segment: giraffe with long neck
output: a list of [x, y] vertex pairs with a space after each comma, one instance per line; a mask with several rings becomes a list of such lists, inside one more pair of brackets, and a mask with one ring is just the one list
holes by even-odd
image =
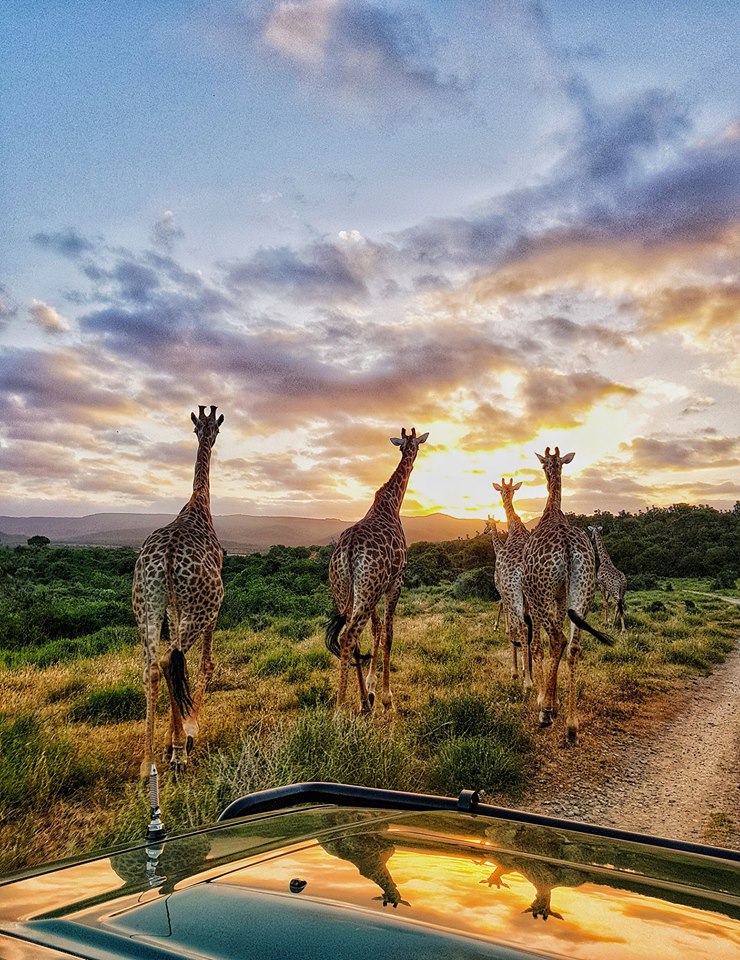
[[602, 534], [603, 527], [598, 525], [588, 526], [594, 541], [599, 561], [599, 565], [596, 577], [596, 581], [601, 593], [604, 606], [604, 623], [608, 624], [609, 614], [609, 599], [614, 598], [615, 608], [612, 627], [616, 627], [618, 618], [620, 622], [621, 633], [625, 631], [624, 602], [626, 587], [626, 576], [613, 563], [605, 545]]
[[[132, 602], [144, 653], [144, 684], [146, 695], [146, 746], [141, 771], [147, 777], [154, 762], [154, 738], [155, 714], [161, 673], [166, 679], [170, 702], [168, 746], [171, 750], [171, 763], [176, 768], [187, 763], [187, 751], [198, 732], [202, 700], [213, 672], [212, 637], [223, 596], [221, 573], [223, 552], [214, 528], [210, 508], [210, 468], [211, 452], [224, 417], [216, 417], [216, 406], [206, 415], [204, 406], [199, 406], [199, 416], [191, 415], [198, 443], [192, 495], [175, 519], [169, 524], [154, 531], [145, 541], [136, 562], [132, 590]], [[185, 655], [197, 640], [202, 641], [199, 679], [194, 695], [190, 692]], [[160, 660], [159, 647], [165, 616], [169, 629], [170, 644]]]
[[[497, 564], [498, 552], [506, 540], [499, 535], [496, 521], [493, 517], [489, 515], [484, 526], [483, 535], [490, 535], [495, 561]], [[504, 606], [499, 589], [499, 597], [500, 597], [493, 629], [498, 630], [500, 621]], [[513, 659], [512, 678], [518, 678], [517, 648], [513, 645]], [[498, 584], [496, 580], [496, 572], [494, 567], [494, 582], [498, 591]]]
[[[407, 556], [407, 544], [400, 516], [400, 510], [420, 445], [426, 441], [428, 433], [417, 437], [415, 427], [409, 435], [403, 427], [401, 438], [392, 438], [391, 442], [402, 450], [400, 462], [388, 481], [376, 492], [372, 506], [361, 520], [341, 533], [330, 561], [329, 582], [337, 610], [327, 623], [326, 640], [328, 649], [340, 659], [340, 669], [337, 706], [342, 707], [345, 701], [350, 662], [356, 667], [362, 712], [370, 712], [374, 704], [378, 651], [382, 642], [382, 703], [386, 710], [392, 707], [390, 684], [390, 655], [393, 637], [393, 618], [400, 595]], [[371, 620], [373, 643], [367, 679], [363, 676], [363, 659], [360, 653], [360, 637], [369, 618]], [[382, 622], [376, 607], [384, 596], [385, 600], [384, 616]]]
[[512, 678], [517, 679], [517, 650], [522, 649], [522, 671], [524, 678], [524, 689], [532, 688], [532, 663], [531, 652], [524, 615], [524, 600], [522, 588], [522, 556], [531, 535], [514, 508], [513, 501], [514, 493], [521, 488], [522, 482], [515, 483], [512, 478], [508, 484], [503, 477], [500, 483], [492, 483], [493, 488], [501, 495], [507, 519], [507, 539], [499, 550], [496, 558], [495, 581], [502, 599], [508, 638], [511, 642], [513, 653], [513, 667]]
[[[576, 454], [570, 453], [561, 458], [557, 446], [553, 455], [547, 447], [544, 456], [537, 454], [547, 480], [548, 498], [542, 517], [525, 546], [522, 561], [522, 584], [525, 607], [525, 616], [534, 664], [535, 681], [538, 693], [539, 721], [541, 727], [550, 726], [557, 713], [556, 705], [558, 669], [567, 645], [568, 689], [566, 727], [567, 743], [576, 743], [578, 727], [576, 708], [576, 678], [580, 644], [580, 630], [585, 629], [602, 642], [612, 644], [612, 639], [588, 625], [585, 619], [590, 609], [595, 589], [595, 559], [588, 534], [569, 523], [561, 508], [561, 478], [562, 466], [571, 462]], [[549, 659], [547, 677], [544, 673], [543, 651], [540, 639], [541, 629], [547, 634], [549, 645]], [[563, 621], [567, 613], [570, 623], [570, 637], [567, 643], [563, 631]]]

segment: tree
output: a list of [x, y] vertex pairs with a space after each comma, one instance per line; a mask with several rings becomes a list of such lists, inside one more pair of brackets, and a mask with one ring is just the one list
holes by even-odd
[[44, 536], [39, 535], [35, 535], [28, 539], [27, 542], [28, 545], [34, 547], [44, 547], [50, 544], [51, 542], [49, 538]]

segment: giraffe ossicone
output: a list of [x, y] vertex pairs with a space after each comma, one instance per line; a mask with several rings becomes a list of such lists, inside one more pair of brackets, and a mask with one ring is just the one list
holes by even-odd
[[[410, 434], [402, 427], [401, 438], [390, 438], [390, 442], [401, 449], [401, 460], [388, 481], [376, 491], [371, 507], [362, 519], [342, 532], [333, 551], [329, 567], [329, 582], [336, 609], [326, 626], [326, 645], [340, 660], [337, 708], [343, 707], [346, 697], [349, 665], [356, 667], [362, 713], [370, 713], [374, 704], [378, 653], [382, 645], [382, 703], [386, 710], [393, 708], [390, 686], [390, 655], [393, 637], [393, 618], [400, 595], [407, 556], [407, 543], [400, 516], [400, 510], [419, 448], [428, 438], [428, 432], [418, 436], [413, 426]], [[367, 620], [371, 620], [373, 644], [369, 658], [360, 653], [360, 638]], [[382, 621], [377, 609], [382, 598], [386, 601]], [[369, 659], [367, 678], [363, 675], [363, 664]]]
[[[161, 673], [167, 682], [170, 704], [168, 746], [173, 767], [183, 767], [187, 761], [187, 750], [198, 733], [201, 707], [207, 686], [215, 666], [212, 656], [212, 637], [223, 596], [221, 573], [223, 552], [214, 528], [210, 508], [210, 466], [211, 452], [224, 419], [223, 415], [216, 417], [217, 407], [212, 405], [208, 414], [199, 406], [199, 414], [190, 413], [198, 443], [192, 495], [173, 522], [154, 531], [144, 542], [136, 562], [132, 590], [132, 603], [144, 652], [144, 683], [147, 703], [145, 752], [141, 767], [142, 776], [148, 776], [155, 757], [154, 739], [156, 706]], [[199, 639], [202, 645], [198, 683], [194, 694], [190, 692], [185, 655]], [[160, 659], [159, 647], [165, 617], [169, 628], [169, 646]]]

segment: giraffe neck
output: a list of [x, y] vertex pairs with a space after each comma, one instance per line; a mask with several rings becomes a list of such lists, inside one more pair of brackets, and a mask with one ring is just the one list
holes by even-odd
[[543, 518], [551, 516], [561, 518], [563, 515], [561, 507], [561, 492], [562, 490], [560, 473], [548, 479], [548, 499], [542, 517]]
[[604, 544], [600, 531], [594, 529], [594, 537], [597, 553], [601, 564], [611, 564], [611, 560]]
[[526, 530], [525, 526], [521, 519], [517, 514], [514, 508], [512, 499], [508, 498], [502, 498], [507, 520], [508, 535], [510, 536], [514, 533]]
[[499, 548], [501, 546], [501, 542], [498, 538], [498, 534], [496, 529], [492, 528], [490, 532], [491, 539], [494, 553], [497, 557]]
[[376, 512], [384, 512], [400, 517], [400, 510], [406, 491], [414, 462], [413, 451], [408, 453], [404, 451], [400, 462], [389, 480], [377, 491], [372, 510]]
[[199, 508], [210, 517], [210, 463], [212, 447], [207, 442], [200, 442], [198, 450], [194, 473], [193, 492], [187, 507], [195, 507]]

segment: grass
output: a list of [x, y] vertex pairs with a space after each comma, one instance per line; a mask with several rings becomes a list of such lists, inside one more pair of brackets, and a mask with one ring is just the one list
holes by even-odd
[[[511, 653], [502, 631], [493, 631], [496, 604], [456, 599], [443, 587], [405, 591], [399, 606], [391, 666], [395, 711], [389, 718], [379, 706], [370, 719], [355, 716], [354, 700], [346, 715], [333, 714], [338, 662], [326, 651], [318, 621], [273, 622], [262, 631], [241, 627], [216, 632], [214, 650], [217, 668], [204, 708], [200, 736], [187, 771], [176, 780], [166, 771], [162, 781], [162, 810], [170, 833], [211, 822], [226, 804], [243, 792], [302, 780], [320, 779], [455, 795], [462, 787], [482, 789], [494, 803], [525, 796], [528, 780], [536, 774], [538, 750], [562, 739], [562, 721], [544, 734], [537, 731], [535, 704], [509, 676]], [[0, 873], [85, 850], [140, 838], [149, 813], [137, 773], [144, 741], [140, 651], [127, 632], [112, 629], [80, 640], [62, 660], [49, 656], [48, 644], [17, 657], [5, 656], [0, 667], [4, 714], [0, 731]], [[585, 636], [579, 678], [579, 717], [582, 729], [598, 730], [600, 718], [629, 717], [646, 697], [695, 672], [707, 672], [731, 650], [738, 633], [740, 610], [713, 597], [692, 593], [696, 582], [673, 581], [673, 588], [627, 594], [628, 631], [608, 648]], [[166, 696], [162, 690], [156, 736], [163, 747], [166, 728]], [[603, 628], [600, 605], [589, 621]], [[647, 608], [658, 599], [665, 609], [652, 614]], [[691, 598], [696, 608], [688, 611], [683, 600]], [[198, 660], [190, 658], [192, 681]]]

